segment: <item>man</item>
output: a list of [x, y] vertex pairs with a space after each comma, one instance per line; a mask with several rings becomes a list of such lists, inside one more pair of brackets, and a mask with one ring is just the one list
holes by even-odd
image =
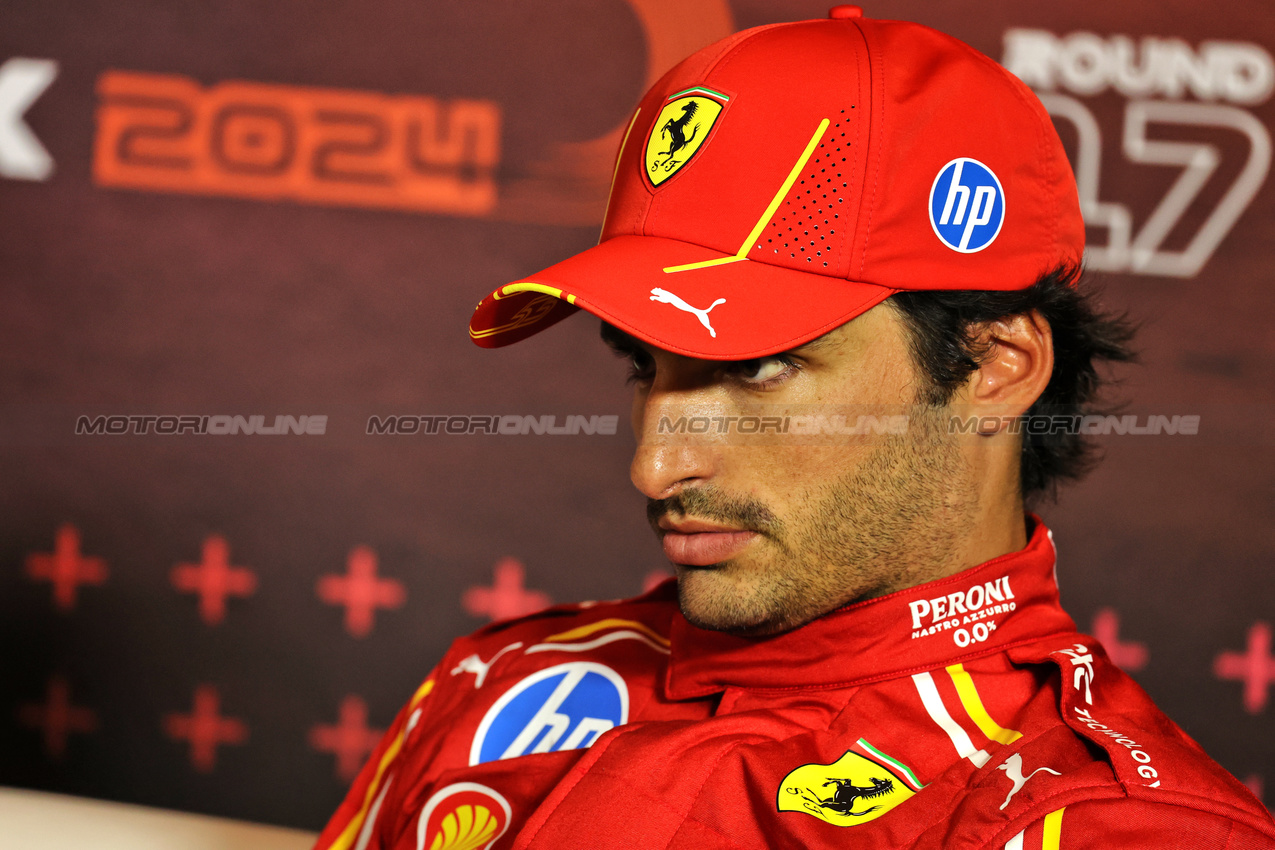
[[490, 348], [519, 340], [582, 308], [603, 319], [603, 338], [631, 362], [637, 447], [631, 473], [678, 578], [633, 601], [559, 607], [459, 639], [403, 710], [319, 841], [319, 848], [706, 848], [859, 846], [888, 848], [1275, 847], [1275, 825], [1260, 804], [1171, 723], [1058, 606], [1052, 537], [1023, 501], [1084, 470], [1086, 448], [1075, 428], [1097, 388], [1097, 361], [1127, 358], [1125, 326], [1098, 314], [1075, 286], [1085, 234], [1070, 169], [1046, 113], [1027, 89], [996, 64], [955, 40], [913, 24], [864, 19], [856, 7], [836, 7], [828, 19], [747, 30], [692, 55], [645, 95], [622, 141], [601, 244], [484, 299], [470, 324], [473, 340]]

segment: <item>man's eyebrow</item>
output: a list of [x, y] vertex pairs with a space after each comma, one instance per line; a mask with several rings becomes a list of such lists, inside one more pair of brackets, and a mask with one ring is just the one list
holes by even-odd
[[838, 341], [832, 338], [833, 336], [832, 331], [805, 342], [779, 353], [786, 354], [795, 354], [819, 351], [837, 345]]
[[629, 354], [640, 350], [641, 344], [637, 339], [607, 322], [601, 322], [600, 335], [604, 343], [615, 352], [622, 355]]
[[790, 355], [799, 357], [820, 352], [837, 347], [843, 343], [837, 336], [834, 329], [815, 338], [767, 356], [779, 356]]
[[[614, 352], [620, 355], [629, 355], [644, 349], [645, 343], [603, 320], [600, 327], [600, 336], [604, 343]], [[766, 356], [797, 355], [818, 352], [838, 344], [831, 331], [792, 348]], [[742, 358], [742, 360], [756, 359], [758, 358]]]

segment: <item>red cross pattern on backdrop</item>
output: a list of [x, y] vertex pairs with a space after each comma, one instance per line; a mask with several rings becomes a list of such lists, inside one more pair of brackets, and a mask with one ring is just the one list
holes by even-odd
[[61, 526], [55, 534], [54, 549], [53, 553], [35, 553], [28, 555], [25, 565], [27, 576], [36, 581], [48, 581], [52, 583], [54, 604], [59, 610], [68, 612], [74, 609], [79, 585], [101, 585], [107, 580], [109, 572], [105, 560], [101, 558], [81, 555], [80, 550], [81, 539], [79, 530], [69, 523]]
[[55, 674], [49, 679], [44, 703], [29, 703], [21, 705], [18, 710], [18, 719], [23, 726], [43, 730], [45, 750], [49, 758], [60, 759], [65, 753], [69, 736], [73, 733], [92, 733], [98, 729], [97, 713], [88, 708], [73, 705], [70, 696], [70, 685], [64, 677]]
[[1257, 714], [1266, 706], [1269, 686], [1275, 681], [1275, 658], [1271, 654], [1272, 633], [1270, 624], [1258, 620], [1251, 626], [1247, 635], [1247, 647], [1245, 652], [1224, 651], [1214, 658], [1214, 675], [1221, 680], [1235, 680], [1243, 682], [1243, 706], [1248, 713]]
[[350, 551], [347, 560], [347, 574], [321, 576], [316, 585], [316, 594], [326, 604], [346, 606], [344, 622], [347, 632], [357, 638], [364, 638], [372, 632], [376, 608], [394, 609], [403, 606], [407, 595], [403, 584], [397, 580], [377, 577], [378, 563], [376, 553], [368, 546], [358, 546]]
[[210, 535], [205, 539], [202, 549], [202, 559], [199, 564], [179, 563], [172, 570], [170, 575], [171, 583], [178, 591], [199, 594], [199, 615], [206, 624], [213, 625], [221, 623], [226, 616], [226, 600], [228, 596], [246, 597], [254, 593], [257, 586], [256, 574], [249, 568], [229, 565], [229, 546], [226, 540], [218, 535]]
[[385, 730], [367, 727], [368, 708], [363, 699], [356, 695], [348, 695], [341, 701], [338, 711], [338, 722], [334, 725], [317, 724], [310, 728], [309, 741], [311, 747], [321, 752], [336, 755], [336, 775], [347, 782], [354, 779], [368, 754], [375, 748]]
[[216, 685], [201, 684], [195, 690], [191, 714], [170, 713], [164, 717], [163, 726], [166, 735], [176, 740], [185, 740], [189, 742], [191, 763], [197, 771], [204, 773], [211, 772], [216, 764], [217, 747], [223, 744], [243, 744], [248, 738], [249, 728], [241, 719], [220, 716], [220, 696]]
[[1103, 646], [1111, 660], [1119, 667], [1128, 672], [1135, 672], [1144, 668], [1149, 660], [1149, 651], [1142, 642], [1121, 641], [1119, 635], [1120, 622], [1118, 613], [1113, 608], [1105, 607], [1097, 612], [1093, 618], [1091, 632]]
[[506, 557], [498, 561], [493, 570], [493, 586], [473, 586], [466, 590], [462, 597], [462, 604], [465, 610], [472, 615], [497, 620], [519, 617], [542, 610], [551, 604], [551, 599], [545, 592], [525, 589], [525, 568], [517, 558]]

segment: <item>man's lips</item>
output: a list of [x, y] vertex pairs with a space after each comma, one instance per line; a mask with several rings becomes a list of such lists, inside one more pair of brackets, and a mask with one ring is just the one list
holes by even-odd
[[662, 544], [665, 554], [672, 563], [690, 566], [709, 566], [730, 559], [738, 554], [759, 536], [756, 532], [740, 530], [696, 520], [673, 521], [665, 517], [657, 523], [663, 533]]

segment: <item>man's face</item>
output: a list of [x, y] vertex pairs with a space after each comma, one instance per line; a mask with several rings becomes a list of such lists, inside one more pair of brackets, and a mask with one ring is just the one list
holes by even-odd
[[[909, 353], [905, 329], [888, 301], [810, 343], [780, 355], [748, 361], [710, 361], [675, 355], [604, 326], [606, 341], [631, 359], [635, 391], [632, 417], [638, 445], [631, 467], [632, 482], [648, 497], [648, 516], [677, 572], [680, 607], [688, 620], [701, 628], [756, 635], [788, 630], [851, 601], [882, 595], [942, 575], [960, 534], [972, 521], [977, 499], [966, 459], [953, 438], [942, 432], [940, 412], [913, 406], [924, 385]], [[742, 435], [716, 416], [797, 417], [841, 414], [852, 427], [860, 416], [910, 415], [905, 433], [858, 436]], [[707, 420], [707, 433], [669, 435], [667, 424], [683, 416]]]

